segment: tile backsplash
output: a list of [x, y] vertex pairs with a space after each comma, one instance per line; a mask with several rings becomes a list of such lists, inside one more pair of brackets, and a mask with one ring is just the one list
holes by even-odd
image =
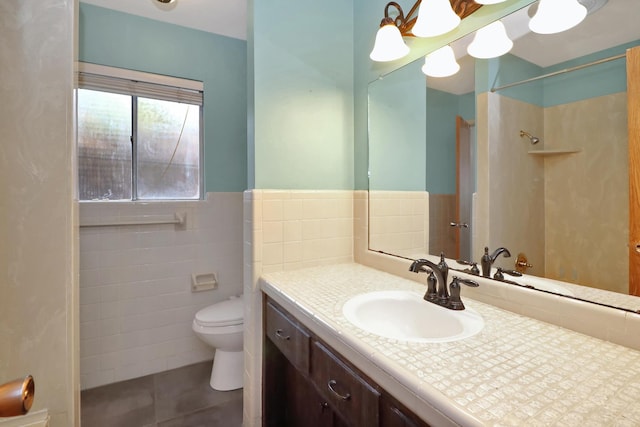
[[[242, 292], [242, 193], [208, 193], [206, 200], [175, 202], [89, 202], [80, 204], [80, 223], [140, 218], [152, 216], [170, 217], [175, 213], [186, 213], [186, 227], [167, 224], [100, 227], [81, 227], [80, 232], [80, 326], [81, 384], [84, 389], [159, 372], [213, 358], [214, 350], [203, 344], [191, 330], [191, 322], [199, 309]], [[191, 275], [215, 272], [219, 283], [218, 290], [191, 293]]]
[[431, 237], [429, 231], [430, 194], [424, 191], [369, 191], [369, 215], [370, 219], [369, 246], [373, 249], [409, 256], [428, 253], [428, 243]]
[[353, 213], [354, 191], [251, 190], [244, 193], [244, 270], [245, 326], [244, 346], [245, 356], [244, 401], [244, 425], [261, 425], [262, 323], [262, 297], [257, 281], [262, 273], [288, 270], [353, 261], [354, 241], [354, 228]]

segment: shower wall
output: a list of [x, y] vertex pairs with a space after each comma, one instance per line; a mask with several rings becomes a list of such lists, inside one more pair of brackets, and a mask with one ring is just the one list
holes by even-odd
[[[478, 167], [479, 191], [488, 191], [488, 239], [473, 239], [477, 243], [473, 253], [479, 258], [485, 245], [489, 246], [490, 250], [503, 246], [510, 250], [514, 257], [508, 259], [499, 258], [495, 265], [510, 269], [514, 269], [513, 258], [520, 252], [524, 252], [533, 266], [529, 273], [543, 276], [545, 270], [544, 209], [544, 161], [527, 153], [532, 147], [527, 139], [520, 138], [519, 133], [520, 129], [525, 129], [534, 135], [542, 135], [544, 127], [544, 111], [541, 107], [493, 93], [485, 93], [478, 96], [478, 118], [485, 117], [485, 122], [475, 122], [478, 127], [479, 161], [484, 157], [485, 167]], [[538, 143], [534, 149], [542, 149], [542, 143]]]
[[[500, 95], [484, 93], [478, 96], [479, 160], [490, 167], [479, 169], [479, 190], [488, 193], [488, 207], [479, 206], [478, 216], [485, 212], [490, 219], [486, 227], [484, 240], [480, 239], [473, 252], [480, 255], [483, 241], [489, 242], [490, 249], [501, 246], [509, 248], [513, 255], [524, 251], [533, 267], [528, 273], [623, 293], [628, 293], [628, 161], [626, 93], [622, 92], [544, 108], [539, 106]], [[534, 155], [528, 151], [555, 150], [579, 150], [570, 154]], [[541, 143], [531, 145], [528, 139], [518, 137], [521, 129], [541, 138]], [[499, 259], [497, 265], [513, 269], [513, 260]]]
[[627, 103], [626, 91], [546, 108], [544, 118], [544, 138], [548, 148], [579, 148], [579, 153], [568, 155], [549, 157], [545, 161], [545, 205], [546, 277], [569, 281], [622, 293], [628, 292], [628, 175]]
[[[204, 201], [142, 203], [90, 202], [80, 204], [80, 222], [124, 218], [138, 218], [148, 215], [172, 215], [176, 212], [187, 214], [186, 229], [170, 225], [151, 225], [108, 227], [81, 227], [80, 232], [80, 325], [81, 387], [86, 389], [212, 359], [215, 351], [198, 340], [191, 328], [191, 323], [198, 309], [243, 292], [242, 247], [242, 193], [209, 193]], [[218, 289], [195, 293], [191, 293], [191, 274], [217, 273]]]

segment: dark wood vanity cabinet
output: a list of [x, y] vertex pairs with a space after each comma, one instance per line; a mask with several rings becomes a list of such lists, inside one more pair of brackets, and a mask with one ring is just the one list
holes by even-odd
[[270, 427], [421, 427], [428, 425], [396, 400], [308, 330], [293, 317], [265, 295], [264, 314], [265, 335], [263, 354], [263, 426]]

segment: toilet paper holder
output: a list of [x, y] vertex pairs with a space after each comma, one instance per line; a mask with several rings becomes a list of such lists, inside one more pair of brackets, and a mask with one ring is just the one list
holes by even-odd
[[218, 285], [216, 273], [212, 272], [211, 273], [193, 274], [191, 275], [192, 292], [197, 292], [209, 290], [216, 289]]

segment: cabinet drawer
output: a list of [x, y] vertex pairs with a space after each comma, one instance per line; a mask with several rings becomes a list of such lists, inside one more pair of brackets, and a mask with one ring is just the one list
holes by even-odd
[[266, 302], [266, 315], [265, 332], [268, 337], [291, 363], [295, 367], [303, 373], [309, 373], [309, 359], [310, 335], [279, 309], [269, 301]]
[[316, 386], [331, 405], [335, 408], [337, 413], [351, 426], [379, 426], [379, 392], [345, 364], [320, 342], [314, 341], [312, 348], [311, 368], [312, 372], [311, 377]]
[[399, 408], [395, 405], [387, 406], [383, 405], [381, 415], [381, 421], [380, 425], [384, 427], [428, 427], [428, 424], [416, 418], [416, 416], [411, 413]]

